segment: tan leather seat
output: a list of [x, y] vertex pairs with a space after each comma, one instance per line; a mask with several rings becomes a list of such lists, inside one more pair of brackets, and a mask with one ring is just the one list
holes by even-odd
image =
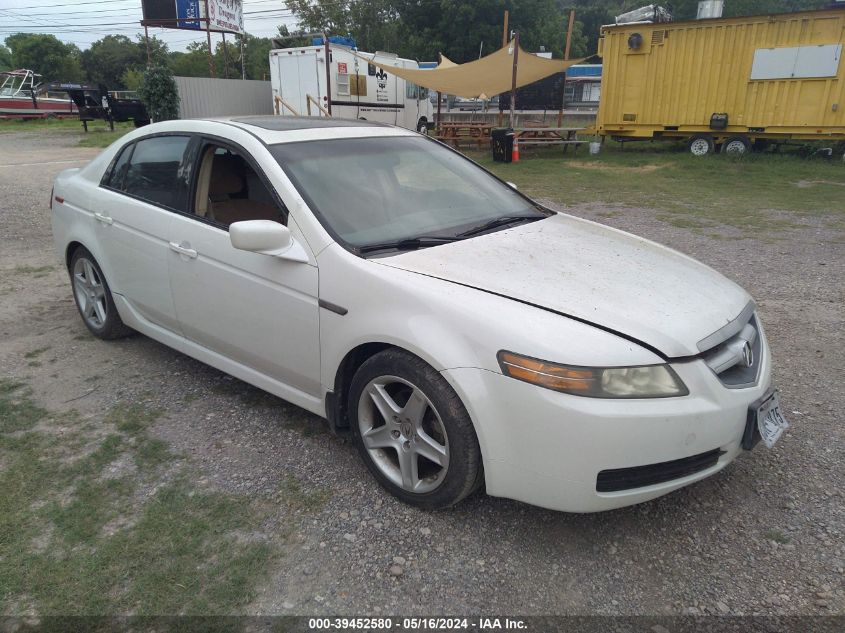
[[238, 221], [262, 219], [282, 222], [280, 210], [274, 205], [244, 198], [233, 198], [232, 195], [242, 193], [245, 185], [245, 180], [241, 173], [241, 165], [238, 160], [232, 157], [223, 155], [214, 155], [209, 192], [209, 215], [216, 221], [227, 225]]

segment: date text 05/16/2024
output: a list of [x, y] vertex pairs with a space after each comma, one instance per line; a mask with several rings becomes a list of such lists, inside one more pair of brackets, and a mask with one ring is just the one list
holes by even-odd
[[513, 618], [485, 617], [477, 618], [409, 617], [398, 618], [386, 617], [378, 617], [372, 618], [363, 617], [359, 618], [309, 618], [308, 627], [310, 631], [332, 630], [337, 631], [354, 631], [358, 630], [373, 631], [383, 630], [412, 631], [433, 631], [466, 630], [491, 631], [501, 630], [528, 631], [528, 626], [524, 620]]

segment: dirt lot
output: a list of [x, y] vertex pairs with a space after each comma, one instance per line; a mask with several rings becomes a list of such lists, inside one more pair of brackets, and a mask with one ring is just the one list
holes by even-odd
[[[753, 234], [711, 225], [706, 233], [661, 219], [649, 208], [594, 203], [568, 208], [569, 212], [649, 237], [703, 260], [747, 288], [757, 298], [776, 362], [775, 377], [793, 427], [772, 451], [760, 445], [717, 476], [658, 500], [631, 508], [595, 515], [566, 515], [478, 494], [452, 511], [424, 513], [400, 504], [375, 485], [349, 444], [331, 435], [322, 420], [141, 336], [107, 344], [89, 337], [75, 311], [66, 274], [52, 248], [47, 203], [52, 179], [59, 171], [90, 159], [99, 150], [76, 147], [76, 136], [15, 133], [0, 136], [0, 378], [22, 384], [41, 420], [35, 431], [75, 439], [65, 452], [117, 437], [130, 451], [99, 462], [93, 480], [80, 470], [56, 492], [55, 525], [38, 513], [25, 565], [71, 584], [83, 577], [100, 578], [98, 588], [113, 602], [91, 603], [49, 585], [25, 586], [22, 574], [0, 572], [0, 614], [66, 613], [117, 608], [133, 613], [188, 612], [399, 614], [845, 614], [845, 467], [843, 416], [845, 409], [845, 231], [825, 216], [796, 216], [776, 231]], [[200, 495], [226, 502], [196, 524], [217, 526], [199, 543], [171, 553], [168, 526], [186, 521], [179, 504], [157, 531], [138, 519], [162, 489], [180, 479], [187, 504]], [[63, 509], [85, 499], [77, 482], [99, 483], [109, 472], [131, 486], [111, 489], [115, 505], [86, 537]], [[184, 562], [160, 588], [132, 589], [145, 570], [167, 555]], [[73, 563], [73, 533], [87, 549], [87, 568], [45, 567], [49, 557]], [[108, 574], [93, 563], [119, 539], [131, 536], [134, 549], [108, 560]], [[25, 528], [0, 522], [0, 568], [8, 563], [10, 531]], [[0, 445], [0, 477], [9, 477], [14, 454]], [[22, 518], [44, 504], [31, 500], [16, 510]], [[218, 585], [232, 569], [246, 571], [230, 585]], [[211, 543], [205, 562], [189, 558]], [[7, 407], [24, 407], [24, 400], [8, 400]], [[123, 567], [134, 554], [142, 564]]]

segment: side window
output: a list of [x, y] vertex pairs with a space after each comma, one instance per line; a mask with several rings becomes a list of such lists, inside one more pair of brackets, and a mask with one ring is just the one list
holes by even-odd
[[197, 184], [193, 210], [196, 215], [227, 227], [233, 222], [259, 219], [276, 221], [282, 224], [287, 224], [287, 211], [279, 205], [276, 198], [248, 160], [231, 148], [208, 142], [201, 151], [201, 162], [197, 176]]
[[122, 149], [118, 157], [113, 163], [109, 172], [105, 174], [101, 184], [108, 187], [121, 190], [126, 170], [135, 144], [129, 144]]
[[189, 136], [161, 136], [141, 140], [136, 143], [128, 165], [121, 189], [127, 193], [156, 204], [182, 211], [185, 210], [184, 190], [181, 184], [182, 159], [190, 140]]
[[409, 81], [406, 81], [406, 98], [410, 100], [411, 99], [416, 99], [418, 96], [418, 89], [417, 85]]

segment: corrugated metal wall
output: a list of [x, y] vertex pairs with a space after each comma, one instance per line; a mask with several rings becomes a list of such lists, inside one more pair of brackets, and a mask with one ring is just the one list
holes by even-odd
[[[751, 80], [751, 69], [756, 49], [845, 44], [845, 10], [838, 10], [660, 24], [639, 24], [605, 29], [602, 54], [604, 62], [601, 100], [598, 125], [610, 130], [623, 129], [650, 136], [653, 129], [665, 126], [708, 126], [711, 113], [728, 112], [730, 129], [763, 128], [770, 132], [801, 133], [842, 133], [845, 123], [845, 63], [840, 63], [838, 76], [800, 79]], [[628, 38], [635, 32], [642, 36], [642, 45], [635, 50], [628, 45]]]
[[175, 77], [180, 99], [180, 115], [182, 119], [244, 115], [266, 115], [273, 114], [271, 84], [267, 81], [184, 77]]

